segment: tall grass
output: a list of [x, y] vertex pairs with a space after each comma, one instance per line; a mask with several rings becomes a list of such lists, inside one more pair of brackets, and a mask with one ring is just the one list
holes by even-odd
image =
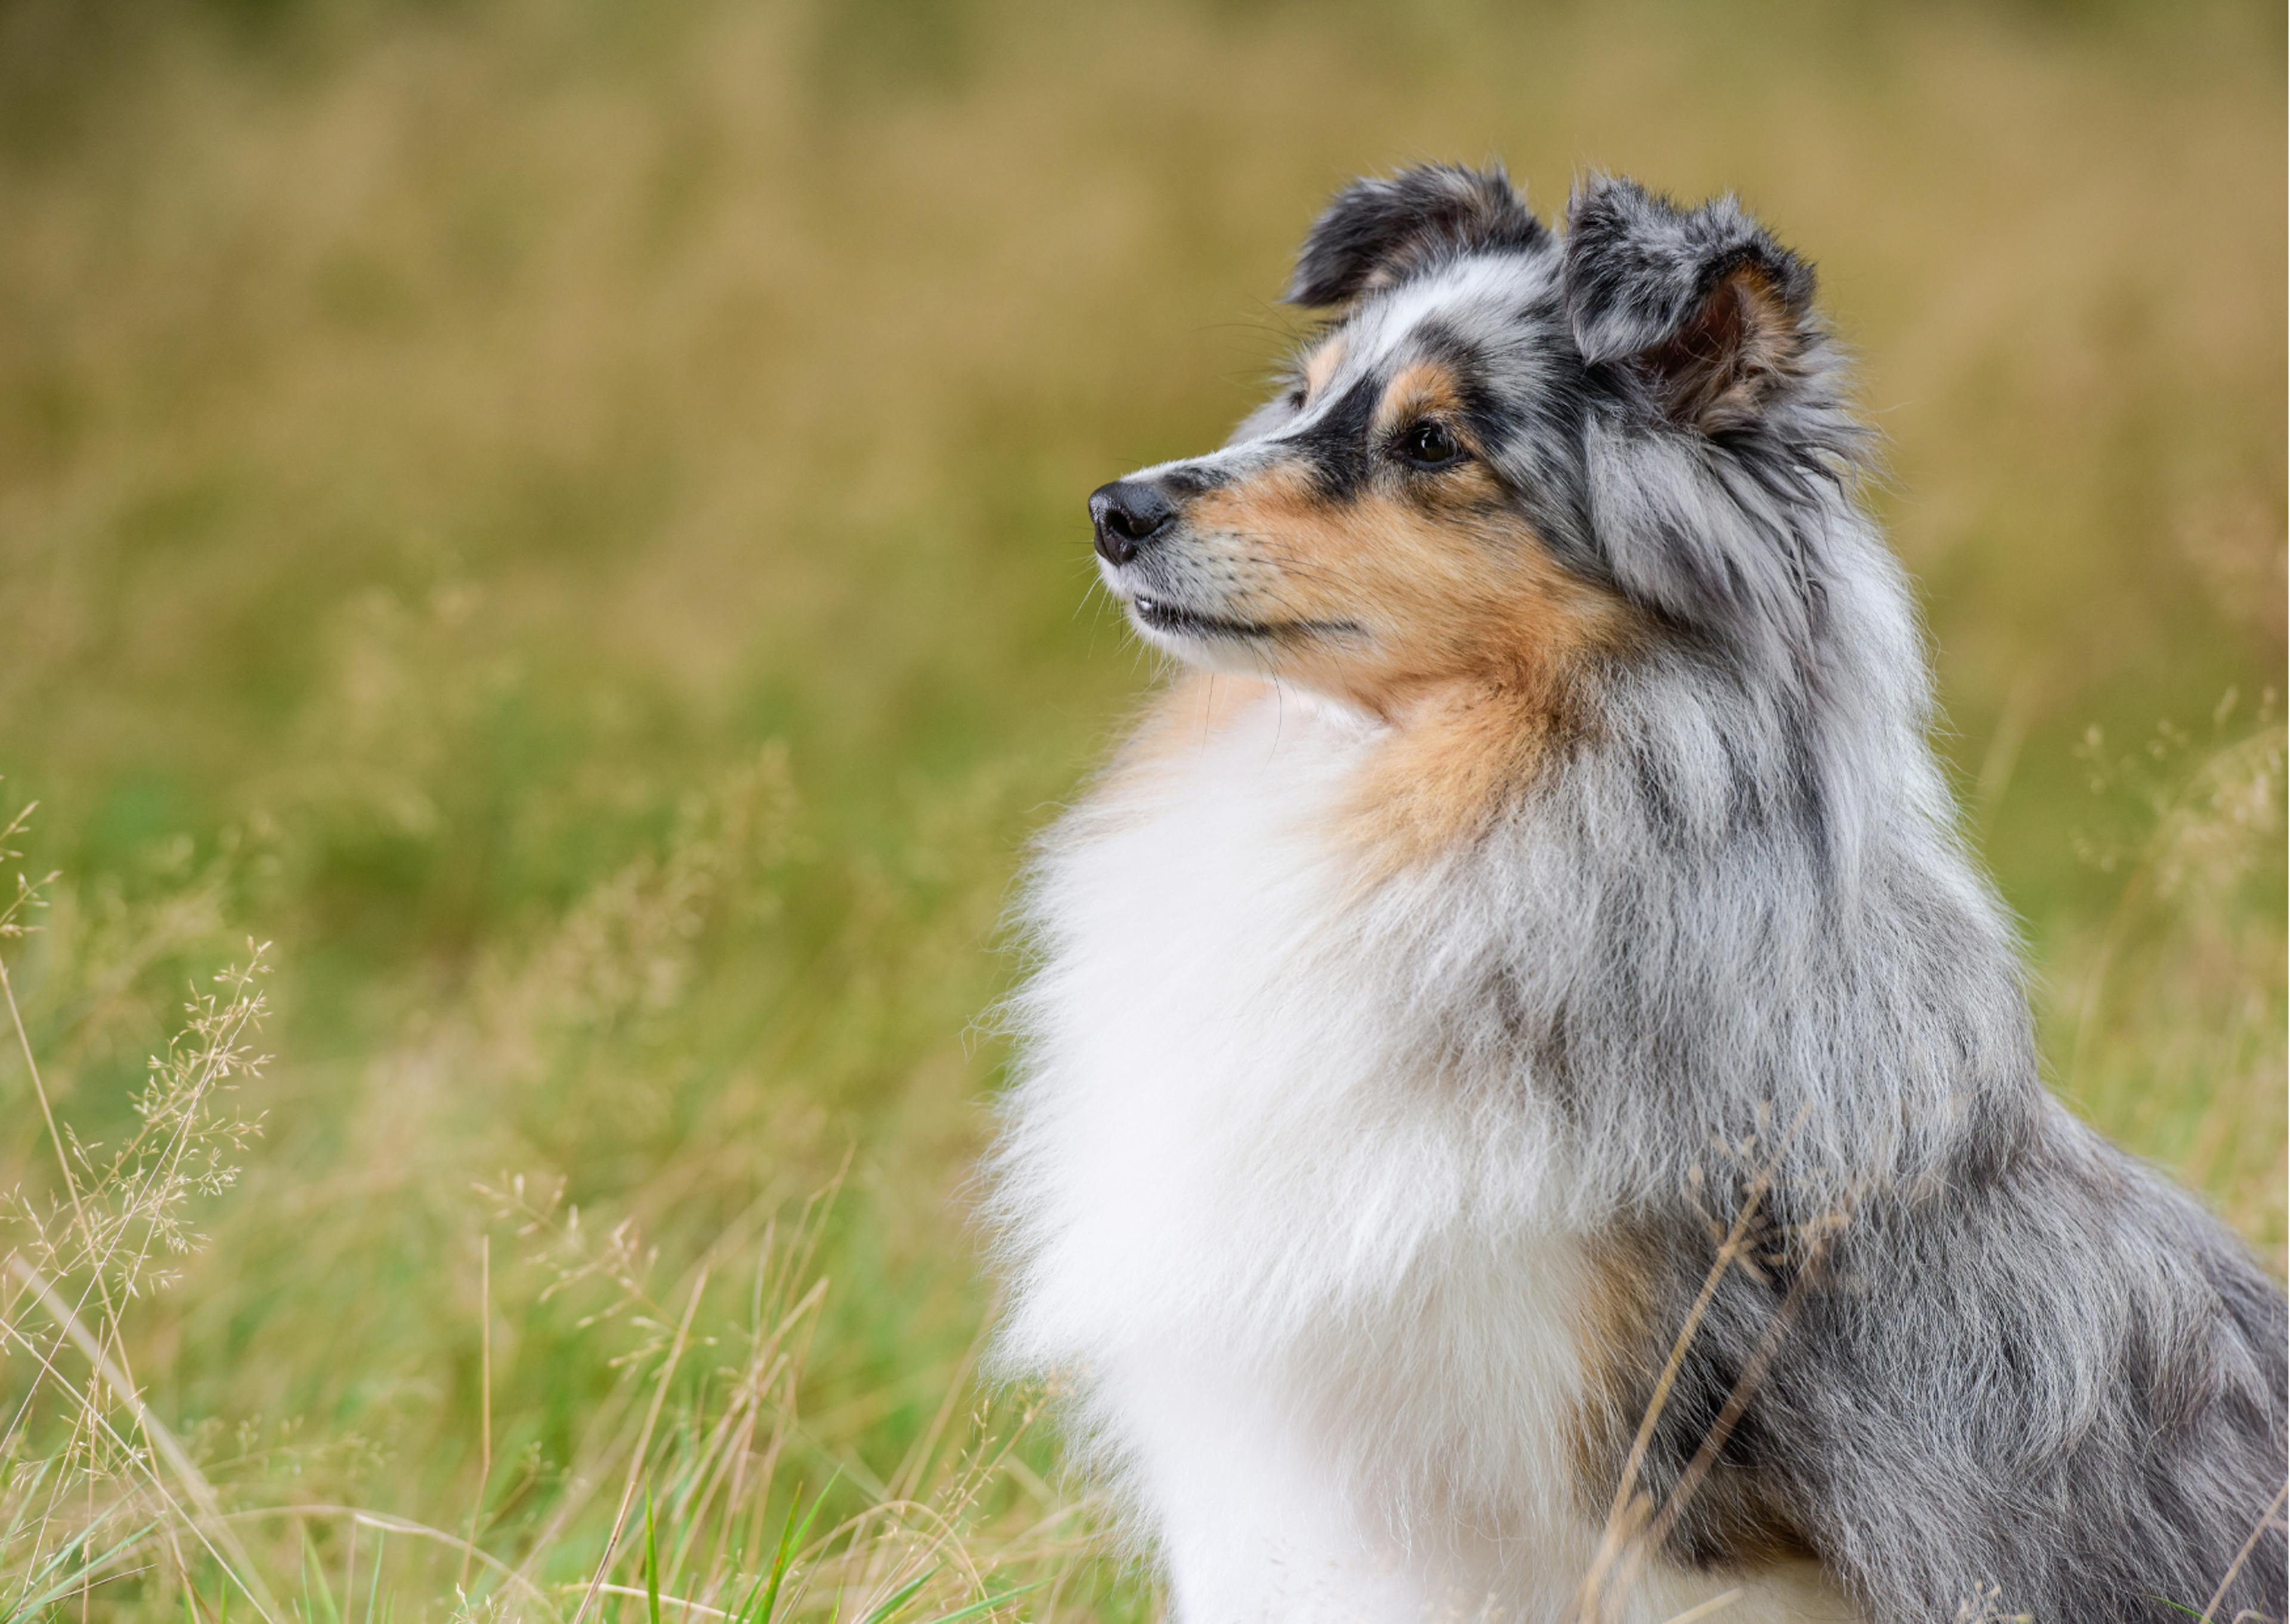
[[1146, 1617], [1156, 1598], [1106, 1555], [1025, 1394], [986, 1396], [973, 1371], [986, 1315], [963, 1196], [1000, 1056], [971, 1026], [1003, 986], [995, 927], [1015, 855], [1116, 725], [1141, 677], [1117, 630], [1085, 608], [1079, 495], [1116, 470], [1207, 444], [1240, 411], [1290, 322], [1264, 302], [1319, 196], [1354, 169], [1500, 150], [1546, 207], [1592, 161], [1693, 193], [1734, 185], [1815, 258], [1890, 450], [1886, 518], [1926, 591], [1969, 819], [2032, 943], [2046, 1054], [2078, 1108], [2206, 1192], [2279, 1269], [2284, 1242], [2282, 729], [2283, 194], [2279, 18], [2256, 10], [1774, 8], [1750, 23], [1684, 6], [1413, 9], [979, 5], [160, 4], [127, 26], [44, 0], [0, 10], [0, 765], [40, 813], [8, 838], [27, 887], [0, 945], [12, 1020], [0, 1059], [1, 1255], [0, 1606], [47, 1616], [565, 1617], [737, 1614], [815, 1497], [774, 1608], [857, 1620], [926, 1572], [901, 1620], [1007, 1597], [1005, 1617]]
[[[184, 1007], [180, 1035], [151, 1063], [123, 1142], [106, 1148], [55, 1116], [7, 968], [0, 989], [57, 1168], [45, 1199], [19, 1190], [5, 1210], [0, 1320], [11, 1419], [0, 1440], [0, 1602], [12, 1620], [81, 1612], [309, 1620], [432, 1614], [566, 1620], [642, 1616], [926, 1622], [1012, 1616], [1122, 1616], [1125, 1608], [1090, 1547], [1092, 1507], [1053, 1489], [1017, 1452], [1036, 1420], [1037, 1396], [981, 1396], [965, 1356], [821, 1405], [813, 1366], [839, 1307], [822, 1251], [850, 1161], [808, 1191], [779, 1168], [735, 1211], [710, 1213], [693, 1250], [667, 1261], [641, 1210], [601, 1221], [568, 1199], [565, 1180], [511, 1172], [465, 1192], [478, 1268], [469, 1328], [477, 1346], [474, 1424], [459, 1498], [409, 1509], [372, 1493], [372, 1477], [394, 1464], [383, 1440], [253, 1416], [180, 1437], [150, 1404], [147, 1355], [167, 1340], [164, 1303], [212, 1242], [190, 1221], [235, 1184], [261, 1125], [242, 1106], [267, 1062], [253, 1049], [266, 1011], [267, 949], [255, 946]], [[756, 816], [777, 780], [768, 765], [740, 773], [693, 811], [660, 861], [640, 861], [601, 884], [483, 996], [487, 1020], [439, 1043], [460, 1064], [597, 1031], [618, 1012], [672, 996], [679, 938], [699, 939], [726, 877], [773, 837]], [[25, 944], [50, 884], [20, 877], [0, 940]], [[585, 1389], [540, 1399], [514, 1376], [546, 1341], [544, 1380], [586, 1375]], [[888, 1412], [923, 1404], [925, 1418], [878, 1467], [860, 1444], [889, 1437]]]

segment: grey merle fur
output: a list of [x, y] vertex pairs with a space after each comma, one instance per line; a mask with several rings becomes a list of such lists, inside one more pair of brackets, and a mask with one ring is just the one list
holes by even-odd
[[[1880, 1624], [1945, 1620], [1991, 1583], [1998, 1610], [2055, 1624], [2171, 1620], [2203, 1608], [2285, 1481], [2287, 1324], [2282, 1293], [2214, 1218], [2072, 1118], [2042, 1085], [2016, 948], [1998, 904], [1965, 851], [1925, 735], [1932, 719], [1924, 653], [1902, 575], [1854, 499], [1863, 436], [1847, 406], [1841, 360], [1813, 310], [1813, 273], [1727, 199], [1685, 210], [1624, 181], [1594, 179], [1576, 195], [1563, 243], [1537, 224], [1501, 176], [1441, 167], [1357, 184], [1336, 200], [1305, 246], [1291, 297], [1372, 321], [1380, 301], [1479, 257], [1511, 264], [1500, 296], [1476, 292], [1417, 335], [1466, 359], [1493, 464], [1562, 562], [1635, 602], [1656, 634], [1585, 677], [1585, 729], [1473, 861], [1511, 867], [1520, 919], [1441, 978], [1469, 988], [1458, 1041], [1505, 1052], [1565, 1109], [1593, 1212], [1620, 1267], [1652, 1281], [1655, 1308], [1594, 1452], [1607, 1474], [1588, 1495], [1601, 1514], [1642, 1409], [1742, 1195], [1709, 1147], [1757, 1135], [1743, 1157], [1772, 1166], [1766, 1264], [1727, 1273], [1656, 1435], [1645, 1476], [1656, 1492], [1679, 1479], [1738, 1387], [1749, 1399], [1669, 1543], [1679, 1560], [1715, 1568], [1808, 1553]], [[2286, 1548], [2279, 1523], [2265, 1531], [2215, 1616], [2284, 1615]], [[1335, 411], [1309, 427], [1335, 496], [1358, 414]], [[1278, 404], [1236, 441], [1281, 434]]]
[[1345, 189], [1323, 215], [1304, 247], [1285, 297], [1293, 303], [1321, 308], [1346, 303], [1373, 285], [1388, 285], [1413, 269], [1453, 252], [1533, 248], [1548, 241], [1548, 231], [1522, 202], [1501, 172], [1434, 164], [1413, 167], [1388, 179], [1362, 178]]

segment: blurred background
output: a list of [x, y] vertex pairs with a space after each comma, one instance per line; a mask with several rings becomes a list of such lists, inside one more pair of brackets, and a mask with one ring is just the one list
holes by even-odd
[[1595, 164], [1694, 199], [1729, 188], [1815, 262], [1887, 456], [1876, 502], [1924, 594], [1966, 819], [2024, 925], [2054, 1080], [2080, 1111], [2202, 1191], [2280, 1272], [2284, 1228], [2285, 44], [2280, 8], [2254, 4], [1352, 5], [1214, 0], [1077, 7], [1015, 0], [308, 0], [5, 1], [0, 33], [0, 819], [39, 803], [6, 844], [28, 890], [0, 925], [12, 1017], [0, 1064], [0, 1603], [8, 1616], [396, 1618], [1153, 1617], [1150, 1585], [1092, 1543], [1099, 1511], [1057, 1472], [1036, 1396], [986, 1393], [970, 1368], [988, 1308], [965, 1191], [1003, 1054], [982, 1018], [1013, 972], [997, 924], [1019, 854], [1108, 743], [1151, 674], [1090, 585], [1083, 497], [1118, 471], [1209, 445], [1247, 410], [1301, 320], [1273, 302], [1309, 219], [1346, 178], [1420, 158], [1503, 159], [1545, 213]]

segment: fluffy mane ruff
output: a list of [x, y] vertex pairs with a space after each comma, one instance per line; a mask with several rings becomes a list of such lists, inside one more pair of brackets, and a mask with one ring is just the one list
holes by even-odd
[[[1741, 1619], [1947, 1620], [1968, 1601], [2048, 1620], [2164, 1620], [2203, 1606], [2283, 1477], [2286, 1329], [2281, 1295], [2213, 1219], [2070, 1117], [2041, 1086], [2015, 942], [1966, 852], [1930, 747], [1926, 662], [1903, 580], [1853, 496], [1858, 448], [1836, 349], [1810, 316], [1811, 274], [1727, 200], [1688, 214], [1621, 181], [1589, 186], [1560, 244], [1500, 180], [1444, 170], [1355, 188], [1325, 216], [1299, 269], [1298, 297], [1347, 306], [1313, 378], [1211, 457], [1149, 473], [1236, 512], [1289, 446], [1324, 458], [1350, 375], [1381, 388], [1428, 324], [1514, 393], [1469, 429], [1549, 556], [1617, 607], [1565, 659], [1329, 688], [1329, 638], [1265, 647], [1180, 682], [1037, 854], [1018, 910], [1033, 963], [1008, 1011], [1019, 1052], [988, 1204], [1012, 1297], [997, 1348], [1004, 1369], [1065, 1382], [1075, 1444], [1171, 1569], [1183, 1620], [1491, 1617], [1660, 1620], [1735, 1586]], [[1657, 1417], [1633, 1482], [1670, 1514], [1619, 1564], [1606, 1516], [1649, 1407]], [[2282, 1614], [2285, 1549], [2266, 1532], [2223, 1604]], [[1152, 592], [1237, 580], [1259, 619], [1253, 534], [1216, 566], [1165, 564]], [[1743, 1256], [1712, 1272], [1729, 1231]]]

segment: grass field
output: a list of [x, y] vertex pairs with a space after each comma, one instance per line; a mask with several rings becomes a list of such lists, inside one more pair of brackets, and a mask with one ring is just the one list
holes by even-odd
[[[1880, 506], [1926, 596], [1966, 816], [2026, 928], [2055, 1079], [2092, 1118], [2206, 1192], [2279, 1272], [2284, 1261], [2284, 44], [2279, 11], [2253, 6], [1306, 7], [1261, 0], [1086, 9], [1038, 4], [161, 0], [134, 12], [12, 0], [0, 19], [0, 811], [40, 804], [5, 844], [29, 884], [0, 942], [12, 1020], [2, 1033], [0, 1618], [308, 1619], [934, 1618], [1019, 1591], [999, 1617], [1148, 1618], [1150, 1587], [1105, 1556], [1024, 1396], [981, 1396], [969, 1376], [987, 1307], [963, 1194], [1000, 1054], [973, 1024], [1007, 978], [996, 921], [1018, 853], [1113, 732], [1148, 674], [1087, 587], [1083, 494], [1126, 467], [1204, 447], [1241, 413], [1296, 318], [1270, 302], [1313, 209], [1346, 176], [1420, 156], [1504, 156], [1546, 210], [1593, 164], [1693, 196], [1731, 186], [1814, 260], [1889, 451]], [[765, 1607], [789, 1508], [823, 1495]]]

